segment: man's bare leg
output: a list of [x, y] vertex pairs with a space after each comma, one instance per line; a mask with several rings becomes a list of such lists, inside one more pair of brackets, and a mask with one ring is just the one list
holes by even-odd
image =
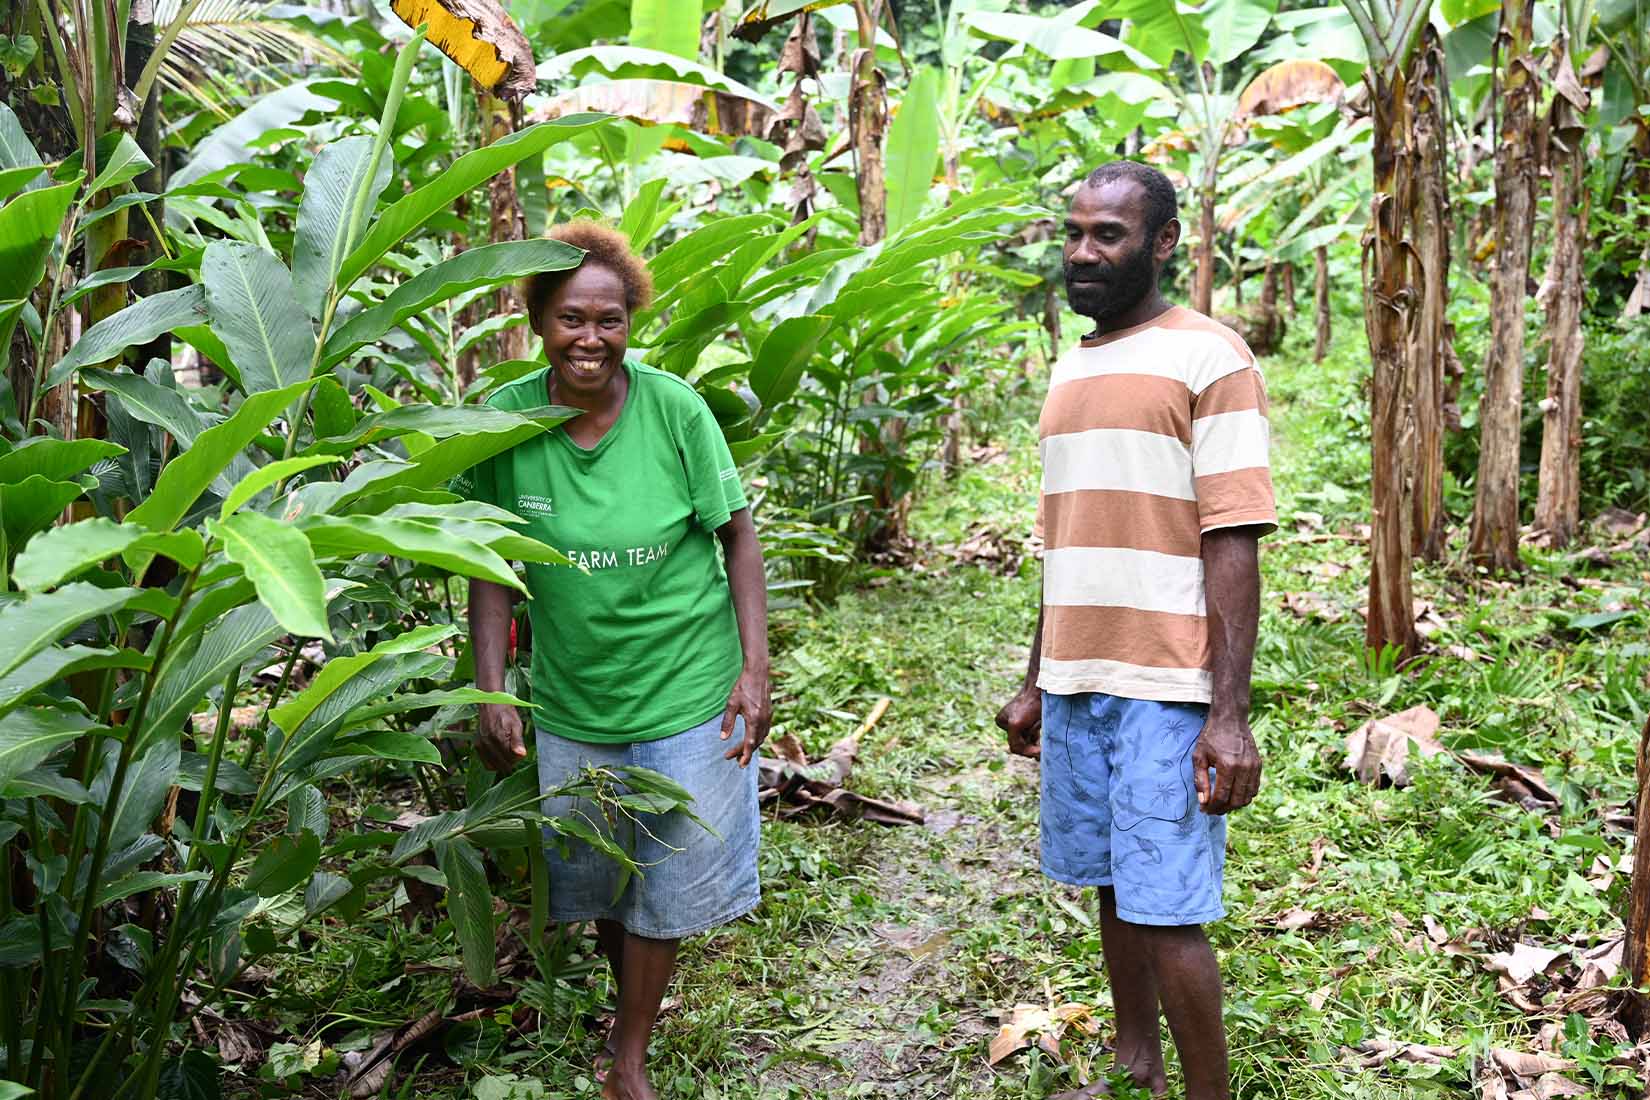
[[1182, 1066], [1186, 1100], [1230, 1100], [1228, 1054], [1222, 1012], [1222, 992], [1218, 961], [1200, 925], [1177, 927], [1136, 927], [1150, 953], [1158, 993]]
[[[1114, 1005], [1117, 1035], [1114, 1062], [1116, 1070], [1129, 1073], [1135, 1082], [1161, 1096], [1167, 1090], [1158, 1019], [1158, 993], [1150, 953], [1143, 936], [1152, 930], [1118, 919], [1112, 887], [1098, 887], [1102, 922], [1102, 946]], [[1059, 1094], [1051, 1100], [1082, 1100], [1110, 1094], [1103, 1080], [1082, 1088]]]
[[[619, 993], [622, 989], [622, 975], [625, 932], [622, 923], [610, 920], [596, 920], [596, 930], [599, 950], [609, 963], [613, 978], [617, 1003]], [[616, 1019], [605, 1036], [603, 1049], [596, 1057], [595, 1068], [599, 1076], [604, 1076], [611, 1066], [614, 1059], [617, 1026]]]
[[614, 1029], [614, 1061], [603, 1087], [604, 1100], [657, 1100], [658, 1096], [646, 1073], [647, 1047], [664, 993], [673, 971], [678, 941], [649, 939], [626, 933], [622, 953], [623, 980], [619, 993], [619, 1009]]

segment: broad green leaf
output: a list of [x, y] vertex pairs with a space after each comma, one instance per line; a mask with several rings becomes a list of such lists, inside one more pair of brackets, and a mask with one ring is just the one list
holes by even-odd
[[271, 710], [271, 721], [289, 735], [295, 733], [314, 711], [349, 680], [377, 661], [388, 656], [415, 652], [440, 643], [458, 631], [450, 625], [433, 624], [409, 631], [384, 641], [365, 653], [335, 657], [326, 663], [307, 687], [291, 700]]
[[348, 754], [373, 756], [384, 759], [439, 765], [443, 763], [441, 755], [435, 745], [426, 738], [416, 734], [393, 731], [381, 731], [351, 738], [335, 745], [334, 751]]
[[[519, 417], [513, 426], [494, 432], [461, 435], [441, 440], [418, 455], [415, 463], [385, 464], [374, 470], [358, 467], [345, 481], [335, 504], [345, 504], [366, 492], [379, 493], [402, 488], [432, 489], [446, 486], [451, 478], [472, 468], [479, 463], [546, 431], [569, 418], [571, 414], [552, 407]], [[330, 490], [337, 487], [328, 485], [319, 487]]]
[[78, 672], [108, 668], [142, 669], [148, 667], [148, 657], [133, 650], [119, 650], [71, 645], [67, 646], [48, 646], [23, 662], [0, 679], [0, 714], [10, 710], [36, 690], [62, 680]]
[[126, 517], [126, 521], [144, 526], [154, 531], [169, 531], [179, 522], [205, 490], [253, 438], [265, 430], [273, 419], [311, 383], [305, 380], [279, 389], [249, 395], [234, 415], [224, 422], [202, 432], [191, 447], [173, 460], [162, 471], [150, 496]]
[[661, 207], [660, 198], [664, 188], [669, 181], [662, 176], [643, 184], [632, 201], [625, 208], [618, 230], [626, 235], [633, 249], [639, 253], [650, 244], [671, 212], [680, 207], [678, 202]]
[[535, 125], [462, 156], [424, 185], [378, 214], [365, 239], [347, 256], [336, 280], [339, 289], [347, 289], [382, 256], [436, 214], [450, 209], [455, 199], [529, 156], [541, 154], [551, 145], [609, 122], [608, 115], [574, 115]]
[[600, 72], [613, 79], [650, 79], [695, 84], [724, 91], [761, 102], [769, 99], [766, 95], [686, 56], [631, 45], [627, 46], [595, 46], [557, 54], [537, 66], [537, 76], [542, 81], [559, 82]]
[[[376, 444], [411, 433], [418, 433], [441, 439], [470, 434], [504, 431], [519, 425], [522, 419], [518, 414], [488, 406], [420, 405], [396, 405], [362, 418], [347, 436], [320, 440], [322, 444], [353, 449]], [[571, 416], [576, 410], [566, 409]]]
[[526, 591], [508, 563], [488, 548], [451, 535], [438, 526], [405, 519], [386, 519], [372, 516], [357, 515], [344, 517], [322, 516], [311, 519], [303, 528], [318, 557], [351, 557], [364, 553], [394, 556], [442, 568], [458, 575], [476, 577], [519, 590]]
[[214, 421], [190, 404], [187, 398], [178, 390], [157, 384], [142, 376], [130, 373], [88, 369], [80, 374], [80, 382], [89, 388], [116, 394], [129, 414], [141, 421], [161, 428], [175, 438], [179, 450], [188, 450], [201, 432], [212, 425]]
[[[1501, 6], [1500, 0], [1440, 0], [1439, 10], [1445, 22], [1451, 27], [1459, 25], [1498, 11]], [[1602, 0], [1598, 7], [1600, 27], [1608, 30], [1610, 0]], [[1632, 0], [1626, 0], [1626, 6], [1631, 7]]]
[[495, 937], [492, 898], [484, 866], [475, 848], [461, 837], [435, 843], [438, 864], [448, 882], [447, 906], [459, 942], [466, 975], [479, 988], [489, 988], [496, 979]]
[[1234, 61], [1255, 45], [1270, 23], [1278, 7], [1278, 0], [1206, 0], [1197, 12], [1209, 38], [1209, 59], [1219, 66]]
[[[300, 305], [314, 318], [320, 318], [335, 278], [357, 240], [348, 238], [351, 213], [365, 191], [368, 212], [389, 181], [393, 158], [384, 156], [374, 179], [368, 179], [373, 150], [373, 138], [355, 135], [324, 146], [305, 177], [293, 249], [293, 285]], [[357, 239], [365, 229], [365, 225], [356, 228]]]
[[52, 245], [61, 228], [63, 220], [79, 189], [78, 181], [55, 186], [25, 191], [0, 208], [0, 301], [26, 298], [43, 279]]
[[209, 872], [201, 871], [172, 873], [151, 871], [139, 871], [125, 876], [116, 881], [105, 883], [97, 892], [95, 904], [100, 907], [139, 893], [172, 887], [188, 882], [208, 881], [212, 876]]
[[502, 242], [470, 249], [430, 267], [397, 286], [382, 302], [362, 310], [334, 331], [327, 341], [321, 365], [331, 366], [361, 346], [376, 340], [410, 317], [467, 290], [499, 284], [537, 272], [576, 268], [585, 255], [582, 250], [558, 241], [543, 239]]
[[39, 766], [59, 747], [93, 731], [93, 723], [88, 717], [72, 712], [41, 707], [17, 709], [0, 718], [0, 788], [18, 776]]
[[268, 606], [282, 626], [295, 635], [331, 639], [331, 631], [327, 621], [325, 585], [308, 540], [297, 529], [256, 512], [243, 512], [214, 523], [211, 531], [222, 540], [226, 555], [242, 567], [264, 604]]
[[[1162, 67], [1162, 59], [1154, 57], [1149, 50], [1138, 50], [1108, 34], [1071, 24], [1065, 20], [1012, 13], [974, 11], [966, 14], [964, 20], [970, 29], [983, 37], [1019, 43], [1055, 60], [1066, 60], [1122, 54], [1140, 68], [1154, 69]], [[1175, 0], [1136, 0], [1137, 3], [1171, 3]]]
[[925, 65], [918, 69], [901, 100], [887, 135], [885, 151], [887, 202], [887, 233], [892, 236], [917, 218], [926, 202], [939, 156], [940, 128], [939, 102], [941, 75], [937, 69]]
[[75, 283], [73, 290], [62, 297], [59, 307], [68, 307], [93, 291], [105, 286], [130, 282], [133, 278], [149, 269], [147, 265], [139, 265], [101, 269]]
[[250, 394], [275, 389], [308, 379], [315, 350], [315, 336], [310, 321], [295, 298], [292, 276], [274, 254], [244, 242], [219, 240], [207, 245], [201, 267], [206, 307], [214, 332], [222, 339], [240, 375], [242, 388]]
[[34, 537], [17, 557], [13, 569], [13, 580], [23, 591], [42, 591], [124, 550], [146, 534], [140, 526], [118, 524], [104, 517], [93, 517], [74, 523], [50, 528]]
[[[419, 652], [388, 655], [372, 664], [342, 684], [315, 708], [290, 738], [270, 736], [269, 754], [288, 784], [313, 781], [316, 777], [305, 770], [328, 752], [336, 735], [344, 729], [354, 711], [369, 700], [384, 698], [410, 681], [426, 678], [444, 678], [450, 674], [452, 659], [439, 655]], [[285, 796], [286, 786], [277, 787], [277, 797]]]
[[306, 916], [314, 916], [327, 909], [349, 894], [353, 887], [351, 881], [339, 875], [327, 872], [317, 872], [306, 889], [304, 903]]
[[275, 897], [307, 881], [315, 870], [321, 855], [320, 840], [312, 833], [306, 831], [296, 837], [283, 833], [273, 835], [255, 861], [244, 884], [245, 888], [263, 897]]
[[140, 589], [130, 587], [104, 588], [85, 582], [75, 582], [45, 594], [33, 594], [0, 607], [0, 638], [5, 638], [5, 648], [0, 653], [0, 678], [8, 676], [28, 659], [88, 620], [117, 610], [139, 595]]
[[184, 326], [198, 324], [207, 318], [205, 291], [200, 285], [193, 285], [175, 290], [158, 293], [137, 302], [93, 325], [49, 372], [47, 385], [55, 386], [66, 380], [79, 368], [97, 364], [113, 358], [132, 346], [146, 343], [159, 335]]
[[257, 469], [240, 480], [223, 502], [219, 516], [220, 520], [224, 519], [262, 491], [295, 474], [320, 465], [335, 464], [343, 460], [338, 456], [319, 454], [309, 454], [275, 461]]
[[[263, 603], [255, 602], [231, 607], [227, 612], [215, 611], [213, 625], [197, 637], [180, 627], [181, 644], [170, 651], [156, 675], [155, 685], [140, 737], [146, 738], [158, 731], [176, 731], [212, 689], [222, 683], [229, 671], [255, 656], [285, 631]], [[230, 586], [221, 590], [241, 599], [251, 594]]]
[[111, 441], [94, 439], [62, 440], [37, 435], [0, 456], [0, 485], [19, 482], [35, 476], [54, 481], [67, 480], [102, 460], [123, 453], [125, 449]]
[[331, 829], [326, 796], [315, 786], [306, 784], [295, 788], [287, 797], [287, 816], [286, 833], [296, 836], [308, 830], [323, 842]]
[[99, 158], [98, 175], [88, 189], [88, 194], [94, 194], [106, 188], [114, 187], [127, 182], [153, 167], [152, 163], [129, 133], [121, 132], [110, 155]]
[[256, 155], [250, 144], [269, 131], [288, 126], [312, 111], [323, 117], [332, 117], [337, 110], [336, 101], [317, 95], [307, 87], [313, 81], [306, 80], [288, 84], [255, 100], [243, 111], [194, 144], [191, 159], [170, 176], [170, 187], [173, 191], [232, 164], [250, 162]]
[[[13, 798], [46, 797], [59, 799], [72, 805], [79, 805], [92, 801], [92, 795], [82, 784], [49, 767], [39, 767], [23, 773], [0, 788], [0, 797]], [[0, 1097], [6, 1095], [0, 1091]]]
[[628, 41], [632, 46], [676, 55], [685, 58], [698, 57], [702, 0], [631, 0], [631, 27]]
[[771, 330], [759, 349], [750, 373], [749, 384], [765, 410], [771, 410], [790, 398], [795, 392], [806, 368], [826, 331], [830, 328], [833, 319], [816, 315], [804, 315], [782, 321]]
[[0, 101], [0, 169], [12, 169], [43, 166], [41, 159], [24, 130], [20, 120], [7, 103]]
[[53, 525], [69, 504], [84, 494], [86, 488], [78, 481], [54, 481], [38, 476], [30, 476], [18, 482], [0, 484], [0, 524], [7, 546], [22, 546], [36, 533]]

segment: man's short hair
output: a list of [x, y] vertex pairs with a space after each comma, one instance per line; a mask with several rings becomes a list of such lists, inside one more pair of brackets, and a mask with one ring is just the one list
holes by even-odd
[[1175, 187], [1164, 173], [1146, 164], [1128, 160], [1116, 160], [1097, 167], [1086, 178], [1085, 185], [1096, 187], [1116, 181], [1130, 181], [1140, 186], [1146, 197], [1146, 232], [1148, 238], [1154, 237], [1163, 226], [1178, 216], [1178, 207]]

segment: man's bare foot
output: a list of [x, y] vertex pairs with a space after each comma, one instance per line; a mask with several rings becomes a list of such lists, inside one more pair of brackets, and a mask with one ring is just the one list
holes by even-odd
[[594, 1073], [598, 1082], [604, 1082], [616, 1058], [616, 1053], [611, 1029], [601, 1050], [594, 1059]]
[[615, 1062], [609, 1069], [602, 1088], [603, 1100], [659, 1100], [659, 1095], [650, 1082], [643, 1067], [624, 1067]]
[[1112, 1091], [1107, 1083], [1102, 1079], [1081, 1088], [1062, 1092], [1051, 1096], [1048, 1100], [1092, 1100], [1092, 1098], [1111, 1095]]

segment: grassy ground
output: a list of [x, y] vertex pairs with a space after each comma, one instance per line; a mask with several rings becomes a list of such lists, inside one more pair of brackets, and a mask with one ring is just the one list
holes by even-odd
[[[1560, 1004], [1579, 967], [1561, 959], [1521, 993], [1534, 1014], [1501, 993], [1483, 957], [1515, 944], [1586, 948], [1620, 935], [1621, 873], [1626, 834], [1606, 819], [1627, 802], [1650, 653], [1644, 642], [1643, 551], [1601, 566], [1531, 551], [1525, 584], [1502, 587], [1453, 562], [1420, 568], [1417, 594], [1431, 603], [1432, 656], [1399, 673], [1361, 649], [1366, 552], [1355, 534], [1367, 503], [1367, 420], [1348, 328], [1332, 361], [1314, 367], [1297, 342], [1268, 364], [1282, 530], [1264, 542], [1265, 593], [1253, 720], [1268, 766], [1261, 797], [1232, 821], [1226, 920], [1211, 928], [1225, 969], [1236, 1094], [1243, 1097], [1409, 1097], [1468, 1089], [1488, 1049], [1555, 1047], [1595, 1096], [1619, 1096], [1642, 1073], [1608, 1064], [1619, 1052], [1599, 996]], [[836, 820], [768, 821], [763, 836], [764, 903], [752, 917], [688, 944], [653, 1053], [666, 1096], [718, 1100], [797, 1097], [1032, 1098], [1105, 1066], [1109, 1011], [1092, 895], [1052, 885], [1037, 875], [1036, 765], [1004, 754], [991, 718], [1022, 671], [1039, 588], [1034, 560], [1005, 575], [990, 562], [960, 563], [945, 547], [986, 542], [1013, 554], [1029, 532], [1036, 481], [1034, 408], [1000, 434], [1001, 455], [925, 492], [912, 529], [928, 550], [920, 566], [876, 575], [827, 610], [790, 612], [777, 621], [777, 733], [790, 732], [819, 753], [887, 694], [894, 703], [869, 737], [850, 785], [861, 793], [922, 803], [929, 823], [908, 829]], [[246, 1007], [286, 1034], [340, 1052], [425, 1011], [451, 986], [452, 944], [427, 926], [391, 924], [325, 930], [312, 958], [270, 976], [272, 995]], [[565, 978], [529, 985], [446, 1043], [398, 1093], [506, 1097], [505, 1073], [521, 1096], [594, 1096], [592, 1026], [612, 1000], [604, 975], [576, 959]], [[1447, 755], [1411, 762], [1414, 783], [1402, 789], [1357, 786], [1342, 767], [1346, 733], [1366, 719], [1423, 703], [1442, 716], [1441, 740], [1452, 749], [1494, 749], [1541, 770], [1561, 805], [1532, 811], [1496, 798], [1493, 782]], [[1091, 1005], [1101, 1033], [1064, 1039], [1065, 1065], [1035, 1048], [988, 1067], [986, 1043], [1014, 1004]], [[1361, 1064], [1371, 1040], [1451, 1048], [1434, 1061]], [[1317, 617], [1301, 618], [1284, 607], [1288, 594]]]

